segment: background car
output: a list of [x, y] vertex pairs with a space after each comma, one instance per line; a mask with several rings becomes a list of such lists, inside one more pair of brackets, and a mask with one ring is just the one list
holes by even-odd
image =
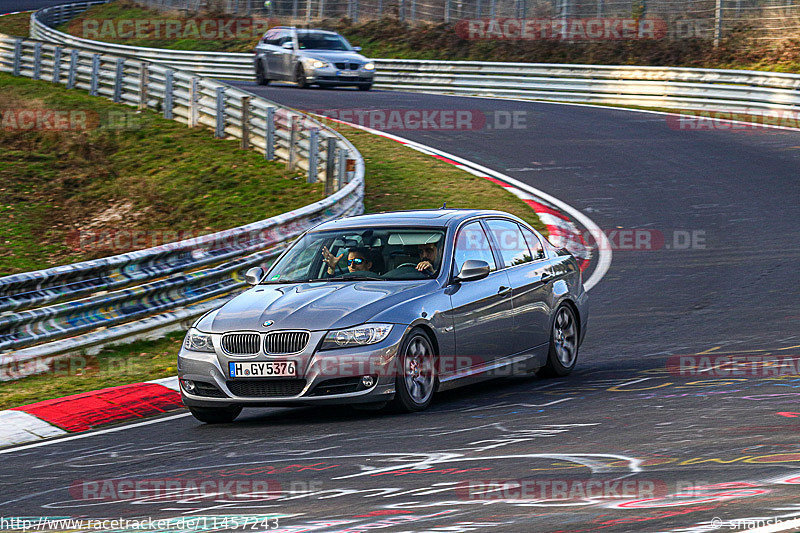
[[354, 86], [361, 90], [370, 90], [374, 79], [375, 69], [374, 63], [358, 53], [361, 47], [352, 47], [346, 39], [335, 32], [313, 29], [299, 29], [288, 27], [276, 27], [267, 31], [256, 47], [254, 62], [257, 84], [266, 85], [273, 80], [293, 81], [302, 89], [314, 84], [322, 86]]
[[298, 405], [342, 403], [379, 407], [391, 401], [399, 410], [416, 411], [428, 408], [435, 391], [493, 377], [536, 373], [563, 376], [574, 369], [587, 321], [586, 297], [576, 259], [566, 251], [555, 247], [521, 220], [501, 211], [439, 210], [362, 215], [323, 223], [303, 235], [265, 272], [255, 267], [246, 274], [253, 287], [198, 320], [188, 332], [177, 361], [183, 401], [199, 421], [231, 422], [245, 406]]

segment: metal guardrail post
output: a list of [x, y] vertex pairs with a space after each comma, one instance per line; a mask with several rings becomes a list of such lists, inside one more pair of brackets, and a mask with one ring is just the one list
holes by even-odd
[[490, 11], [489, 16], [490, 18], [494, 18], [496, 13], [496, 0], [490, 0]]
[[416, 0], [411, 0], [410, 19], [412, 22], [416, 20]]
[[243, 96], [241, 99], [241, 128], [242, 132], [241, 139], [241, 149], [246, 150], [250, 147], [249, 135], [250, 131], [250, 96]]
[[199, 83], [199, 77], [192, 77], [189, 101], [190, 107], [187, 122], [188, 127], [192, 128], [197, 126], [198, 122], [198, 112], [199, 90], [198, 91]]
[[297, 145], [298, 123], [299, 116], [293, 115], [291, 118], [291, 123], [289, 145], [289, 156], [287, 162], [287, 170], [291, 172], [295, 170], [297, 162]]
[[68, 78], [66, 88], [70, 89], [74, 88], [75, 84], [78, 63], [79, 61], [79, 51], [74, 49], [70, 53], [70, 61], [68, 73]]
[[338, 148], [338, 166], [337, 185], [337, 189], [341, 189], [344, 185], [346, 181], [345, 179], [346, 167], [346, 151], [342, 148]]
[[221, 139], [225, 137], [225, 87], [218, 87], [216, 90], [216, 118], [215, 137]]
[[451, 9], [450, 0], [445, 0], [444, 11], [444, 22], [447, 23], [450, 21], [450, 11]]
[[325, 185], [325, 196], [330, 196], [334, 191], [334, 185], [336, 157], [336, 139], [333, 137], [327, 137], [326, 142], [326, 154]]
[[53, 64], [52, 83], [60, 83], [60, 73], [61, 63], [62, 49], [59, 45], [54, 48], [53, 59]]
[[99, 80], [100, 54], [93, 54], [92, 59], [91, 71], [90, 90], [89, 92], [91, 96], [97, 96]]
[[319, 135], [319, 128], [311, 128], [309, 132], [309, 145], [308, 168], [308, 172], [307, 183], [315, 183], [317, 180], [317, 174], [319, 142], [318, 143]]
[[13, 69], [13, 76], [20, 76], [20, 72], [22, 49], [22, 40], [23, 39], [19, 38], [15, 40], [14, 48]]
[[163, 118], [171, 120], [173, 117], [173, 78], [174, 74], [173, 70], [169, 69], [165, 73], [165, 90], [163, 110]]
[[138, 103], [137, 109], [142, 110], [146, 109], [148, 105], [148, 95], [149, 73], [149, 66], [147, 62], [141, 62], [140, 65], [139, 80]]
[[274, 117], [275, 111], [275, 107], [268, 107], [266, 110], [266, 114], [265, 121], [266, 119], [265, 134], [265, 159], [272, 161], [275, 159], [275, 122]]
[[33, 76], [33, 80], [39, 80], [41, 77], [41, 61], [42, 43], [38, 42], [34, 46]]
[[116, 62], [115, 77], [114, 83], [113, 102], [117, 103], [121, 103], [121, 98], [122, 86], [124, 78], [124, 65], [125, 61], [124, 58], [118, 58]]
[[482, 0], [477, 0], [476, 6], [475, 17], [476, 18], [481, 18], [482, 12]]

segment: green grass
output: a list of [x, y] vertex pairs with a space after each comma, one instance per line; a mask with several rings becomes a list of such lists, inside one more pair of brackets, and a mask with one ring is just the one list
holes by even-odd
[[[185, 124], [166, 120], [151, 112], [137, 113], [133, 108], [41, 81], [36, 81], [0, 74], [0, 107], [5, 125], [14, 124], [15, 110], [56, 110], [84, 118], [88, 127], [74, 131], [56, 131], [0, 129], [0, 276], [50, 267], [162, 243], [162, 235], [194, 236], [234, 227], [273, 216], [323, 198], [322, 184], [307, 184], [300, 173], [287, 174], [283, 164], [266, 162], [256, 151], [240, 150], [238, 140], [216, 140], [207, 128], [188, 129]], [[80, 244], [78, 233], [95, 235], [112, 232], [119, 237], [117, 245]], [[130, 247], [129, 235], [147, 237]]]
[[17, 14], [0, 16], [0, 34], [21, 37], [28, 37], [29, 33], [29, 24], [31, 13], [19, 13]]

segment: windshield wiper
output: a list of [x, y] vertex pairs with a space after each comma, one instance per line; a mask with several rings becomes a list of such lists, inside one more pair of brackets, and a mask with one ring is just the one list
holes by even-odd
[[371, 276], [336, 276], [338, 277], [325, 278], [321, 278], [313, 281], [384, 281], [384, 279], [379, 277]]

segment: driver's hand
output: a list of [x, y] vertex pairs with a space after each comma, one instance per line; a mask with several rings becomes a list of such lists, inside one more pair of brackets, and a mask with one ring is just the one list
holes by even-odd
[[429, 270], [433, 270], [433, 268], [432, 264], [428, 261], [422, 261], [416, 266], [416, 270], [420, 271]]
[[328, 247], [322, 246], [322, 255], [324, 260], [330, 268], [335, 268], [335, 267], [344, 254], [339, 254], [338, 256], [334, 256], [327, 248]]

